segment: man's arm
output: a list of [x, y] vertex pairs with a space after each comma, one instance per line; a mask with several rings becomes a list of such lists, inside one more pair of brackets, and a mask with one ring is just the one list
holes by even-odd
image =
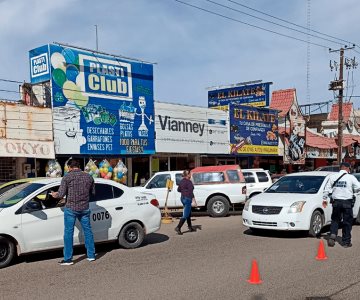
[[66, 177], [63, 177], [58, 192], [51, 192], [51, 196], [55, 198], [64, 198], [64, 197], [67, 193], [67, 184]]

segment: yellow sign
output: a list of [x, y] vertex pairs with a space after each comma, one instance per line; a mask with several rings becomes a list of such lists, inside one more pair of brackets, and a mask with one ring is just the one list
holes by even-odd
[[171, 179], [167, 179], [166, 184], [166, 186], [168, 190], [172, 190], [173, 188], [174, 181], [170, 180]]
[[269, 146], [249, 145], [245, 145], [238, 149], [236, 149], [236, 144], [231, 144], [231, 147], [232, 151], [230, 152], [241, 154], [261, 154], [268, 155], [273, 154], [278, 155], [278, 146]]

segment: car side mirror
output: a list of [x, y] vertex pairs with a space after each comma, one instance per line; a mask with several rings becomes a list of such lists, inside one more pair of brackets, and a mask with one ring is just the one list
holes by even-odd
[[25, 213], [28, 213], [36, 211], [42, 210], [42, 206], [40, 202], [34, 200], [30, 200], [30, 201], [26, 203], [24, 210]]
[[148, 189], [152, 189], [154, 186], [154, 184], [150, 183], [145, 187]]

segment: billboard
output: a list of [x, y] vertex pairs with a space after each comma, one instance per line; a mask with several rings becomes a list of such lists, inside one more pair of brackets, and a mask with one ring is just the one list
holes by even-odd
[[230, 104], [249, 105], [258, 107], [262, 107], [269, 106], [269, 85], [273, 83], [268, 82], [266, 83], [259, 83], [240, 86], [227, 88], [208, 91], [208, 108], [215, 108], [223, 110], [228, 110], [227, 106]]
[[267, 155], [278, 155], [278, 112], [274, 110], [249, 106], [234, 105], [232, 103], [229, 107], [230, 123], [230, 138], [231, 154], [244, 154]]
[[169, 103], [155, 102], [155, 112], [156, 152], [191, 153], [208, 153], [229, 154], [228, 113], [215, 110], [203, 107], [189, 106]]
[[[30, 51], [31, 82], [35, 83], [48, 78], [44, 73], [48, 69], [50, 73], [51, 90], [54, 121], [54, 137], [56, 154], [106, 154], [110, 155], [127, 154], [151, 154], [155, 152], [154, 131], [153, 69], [151, 64], [126, 60], [116, 56], [54, 44], [50, 44]], [[48, 68], [44, 67], [47, 60]]]

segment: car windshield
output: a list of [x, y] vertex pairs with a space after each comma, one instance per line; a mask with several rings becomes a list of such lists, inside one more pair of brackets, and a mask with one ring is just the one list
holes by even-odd
[[319, 190], [326, 176], [304, 176], [298, 175], [300, 176], [285, 176], [281, 178], [265, 191], [265, 193], [289, 193], [310, 194], [316, 194]]
[[14, 205], [44, 185], [45, 184], [33, 183], [26, 183], [19, 185], [11, 189], [0, 196], [0, 208], [5, 208]]

